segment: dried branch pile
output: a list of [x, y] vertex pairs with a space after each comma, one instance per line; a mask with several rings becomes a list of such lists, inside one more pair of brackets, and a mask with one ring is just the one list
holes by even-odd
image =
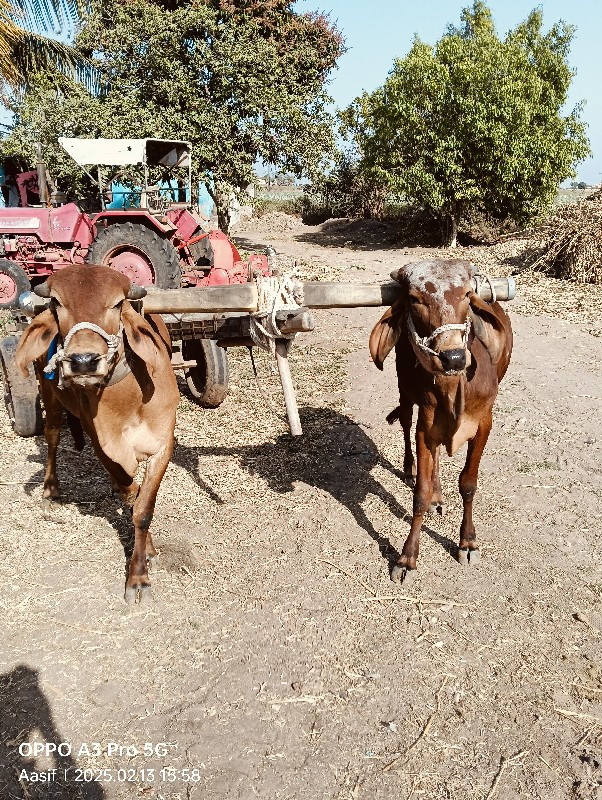
[[534, 239], [540, 239], [537, 248], [541, 254], [531, 266], [554, 277], [568, 279], [578, 283], [602, 284], [602, 189], [581, 201], [564, 207], [536, 229]]

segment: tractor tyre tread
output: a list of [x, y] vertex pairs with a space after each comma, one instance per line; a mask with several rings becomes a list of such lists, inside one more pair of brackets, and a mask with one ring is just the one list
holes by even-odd
[[10, 336], [0, 340], [0, 369], [4, 386], [4, 399], [10, 422], [15, 433], [23, 438], [43, 434], [44, 426], [41, 403], [36, 375], [24, 377], [18, 369], [15, 360], [15, 355], [19, 339], [15, 336]]
[[0, 259], [0, 272], [9, 275], [16, 284], [17, 292], [15, 298], [9, 302], [0, 302], [0, 310], [4, 310], [14, 308], [18, 308], [18, 301], [21, 294], [31, 290], [31, 285], [26, 272], [20, 265], [8, 259]]
[[199, 366], [186, 369], [184, 374], [191, 396], [196, 403], [205, 408], [217, 408], [226, 398], [228, 391], [229, 372], [227, 351], [217, 345], [215, 341], [207, 339], [197, 339], [182, 342], [182, 353], [184, 360], [197, 360]]
[[181, 270], [179, 258], [176, 250], [168, 239], [162, 237], [155, 231], [143, 224], [128, 221], [121, 223], [113, 223], [100, 230], [90, 247], [87, 260], [91, 264], [104, 264], [107, 257], [116, 247], [130, 245], [142, 251], [150, 261], [155, 275], [155, 285], [162, 289], [180, 288], [181, 282]]

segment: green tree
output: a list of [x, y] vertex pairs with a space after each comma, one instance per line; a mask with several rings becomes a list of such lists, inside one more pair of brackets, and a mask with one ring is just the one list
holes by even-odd
[[0, 81], [3, 85], [0, 97], [6, 105], [10, 103], [9, 94], [27, 85], [32, 75], [43, 69], [55, 67], [64, 72], [78, 77], [90, 86], [94, 84], [94, 72], [88, 59], [64, 43], [47, 38], [43, 33], [60, 32], [66, 28], [72, 28], [89, 4], [84, 0], [0, 0]]
[[80, 53], [94, 58], [103, 81], [103, 92], [87, 97], [71, 83], [53, 88], [49, 76], [41, 76], [17, 111], [17, 126], [5, 147], [13, 147], [17, 141], [32, 143], [32, 136], [41, 135], [45, 153], [59, 180], [73, 176], [63, 172], [64, 160], [58, 152], [56, 136], [149, 137], [187, 139], [194, 145], [195, 178], [205, 179], [217, 203], [220, 228], [229, 229], [229, 198], [253, 181], [256, 161], [274, 164], [276, 169], [297, 175], [314, 173], [333, 146], [333, 126], [324, 85], [343, 48], [342, 36], [323, 14], [295, 14], [292, 0], [205, 0], [161, 2], [155, 0], [105, 1], [94, 4], [75, 43]]
[[342, 114], [345, 131], [353, 137], [362, 155], [362, 167], [391, 191], [432, 211], [440, 221], [443, 245], [455, 246], [459, 219], [470, 208], [482, 210], [498, 220], [512, 219], [521, 224], [535, 217], [551, 205], [560, 182], [575, 175], [574, 166], [590, 152], [583, 122], [579, 121], [580, 105], [565, 117], [561, 113], [573, 74], [566, 61], [574, 29], [561, 21], [544, 34], [541, 9], [534, 11], [502, 40], [497, 35], [490, 10], [479, 0], [470, 8], [463, 9], [461, 27], [450, 27], [434, 47], [416, 39], [407, 57], [396, 61], [383, 87], [361, 96]]

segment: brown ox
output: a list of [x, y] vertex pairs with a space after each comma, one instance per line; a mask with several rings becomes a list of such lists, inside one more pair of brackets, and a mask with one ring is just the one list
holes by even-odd
[[[400, 404], [386, 419], [391, 423], [398, 418], [403, 429], [405, 442], [404, 471], [406, 482], [414, 486], [413, 515], [410, 532], [390, 577], [403, 582], [414, 576], [419, 552], [419, 535], [424, 516], [428, 508], [444, 511], [439, 474], [439, 451], [442, 444], [451, 456], [468, 441], [467, 458], [458, 482], [464, 509], [460, 532], [458, 559], [463, 564], [474, 564], [480, 557], [472, 515], [473, 500], [476, 493], [479, 463], [492, 426], [492, 411], [499, 384], [507, 369], [512, 349], [512, 332], [509, 318], [498, 303], [487, 304], [472, 289], [470, 263], [459, 260], [429, 260], [403, 266], [395, 277], [400, 284], [400, 298], [383, 316], [373, 330], [370, 339], [370, 352], [377, 367], [381, 369], [388, 353], [395, 347]], [[412, 452], [410, 433], [414, 405], [419, 406], [416, 433], [417, 469]]]
[[[55, 273], [36, 292], [50, 298], [50, 308], [34, 318], [23, 334], [16, 353], [17, 366], [26, 376], [30, 362], [35, 362], [45, 414], [45, 434], [49, 451], [42, 495], [47, 502], [59, 498], [59, 484], [56, 472], [56, 456], [64, 408], [78, 450], [84, 446], [83, 429], [88, 435], [95, 451], [125, 503], [131, 507], [135, 533], [134, 549], [130, 561], [125, 593], [126, 602], [131, 603], [150, 594], [147, 560], [156, 554], [149, 528], [152, 520], [158, 489], [173, 451], [175, 417], [179, 394], [171, 363], [169, 335], [160, 317], [142, 318], [127, 300], [142, 294], [126, 277], [107, 267], [97, 266], [72, 266]], [[138, 466], [143, 459], [148, 463], [141, 486], [133, 480]], [[58, 356], [48, 363], [50, 343], [58, 345]], [[54, 365], [54, 375], [48, 375]]]

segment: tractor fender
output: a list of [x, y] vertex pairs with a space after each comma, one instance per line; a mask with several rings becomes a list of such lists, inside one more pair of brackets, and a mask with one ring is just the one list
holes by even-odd
[[116, 223], [123, 223], [130, 222], [134, 224], [142, 224], [146, 226], [167, 238], [171, 238], [175, 230], [174, 224], [168, 221], [164, 224], [155, 216], [144, 210], [129, 211], [125, 212], [121, 210], [107, 210], [100, 212], [93, 217], [93, 223], [97, 228]]

